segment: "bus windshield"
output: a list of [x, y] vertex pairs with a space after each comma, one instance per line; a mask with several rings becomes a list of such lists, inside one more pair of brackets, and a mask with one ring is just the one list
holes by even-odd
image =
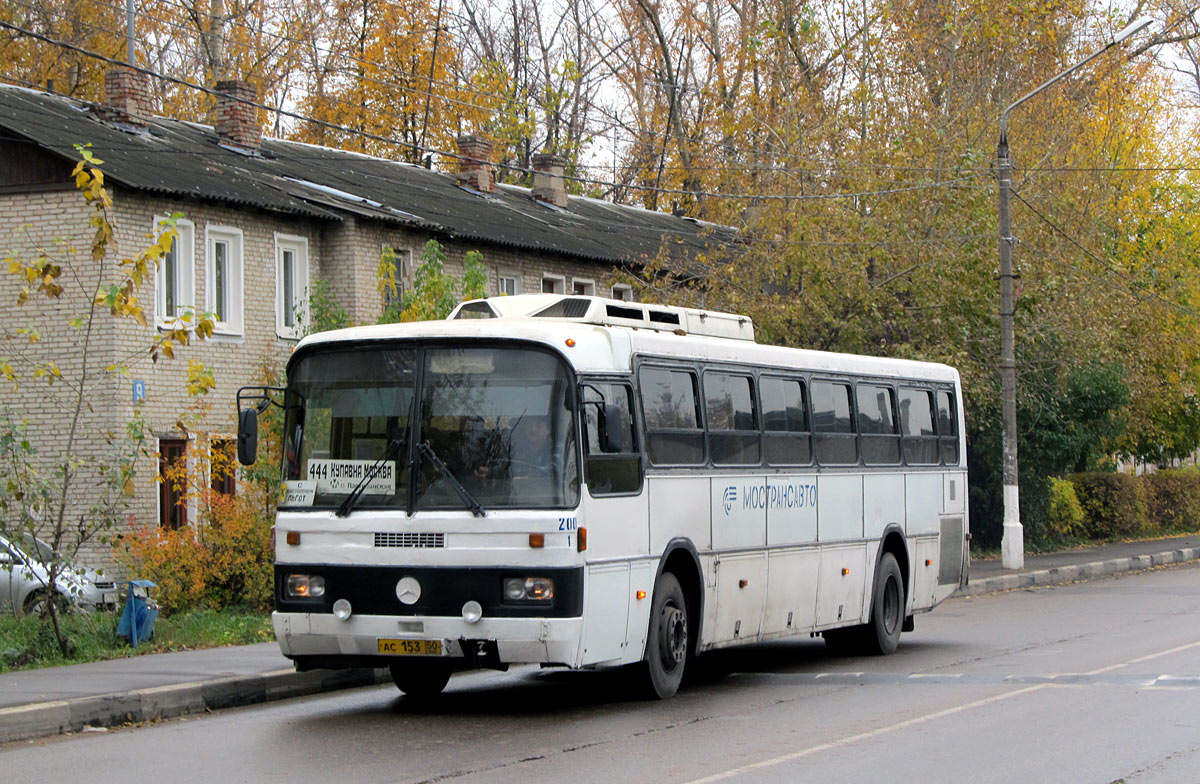
[[[483, 508], [571, 508], [578, 502], [579, 477], [571, 379], [562, 361], [546, 351], [502, 347], [436, 347], [323, 348], [298, 359], [289, 370], [283, 473], [290, 484], [284, 507], [329, 507], [339, 505], [363, 482], [353, 508], [462, 509], [469, 505], [454, 485], [456, 480]], [[411, 447], [414, 439], [428, 443], [453, 479]]]

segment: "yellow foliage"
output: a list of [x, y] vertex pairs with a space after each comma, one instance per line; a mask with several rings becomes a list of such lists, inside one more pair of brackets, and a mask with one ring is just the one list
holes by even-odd
[[119, 538], [115, 547], [116, 558], [134, 578], [153, 580], [157, 585], [156, 598], [165, 611], [171, 612], [198, 607], [216, 608], [239, 605], [265, 610], [270, 605], [273, 581], [270, 541], [271, 518], [251, 499], [211, 492], [206, 495], [201, 523], [195, 528], [185, 526], [175, 530], [145, 526]]

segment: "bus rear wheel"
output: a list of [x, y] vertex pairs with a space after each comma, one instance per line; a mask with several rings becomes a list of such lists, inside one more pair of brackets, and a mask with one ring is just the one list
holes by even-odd
[[656, 582], [649, 626], [645, 658], [642, 665], [645, 696], [652, 699], [668, 699], [678, 691], [689, 654], [688, 609], [685, 596], [678, 580], [672, 572], [663, 572]]
[[448, 664], [440, 661], [417, 661], [392, 662], [389, 666], [391, 677], [397, 688], [409, 697], [417, 700], [433, 698], [442, 692], [447, 684], [451, 674], [451, 669]]
[[902, 574], [895, 558], [891, 553], [885, 553], [880, 562], [879, 572], [875, 582], [870, 621], [864, 629], [863, 640], [865, 652], [874, 655], [887, 655], [893, 653], [897, 648], [905, 618], [905, 594]]

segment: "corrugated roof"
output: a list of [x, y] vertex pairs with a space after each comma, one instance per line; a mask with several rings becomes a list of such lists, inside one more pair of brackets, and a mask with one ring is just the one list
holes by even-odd
[[137, 132], [102, 121], [81, 101], [7, 85], [0, 85], [0, 126], [68, 159], [78, 159], [73, 145], [90, 142], [109, 180], [136, 190], [217, 201], [321, 219], [340, 220], [347, 214], [421, 229], [452, 238], [616, 263], [641, 261], [665, 248], [671, 259], [683, 262], [714, 246], [727, 246], [738, 241], [735, 230], [668, 214], [572, 196], [563, 210], [533, 200], [528, 189], [500, 184], [490, 195], [459, 187], [454, 176], [403, 163], [335, 149], [269, 138], [263, 140], [259, 155], [249, 155], [221, 145], [211, 126], [155, 117], [146, 131]]

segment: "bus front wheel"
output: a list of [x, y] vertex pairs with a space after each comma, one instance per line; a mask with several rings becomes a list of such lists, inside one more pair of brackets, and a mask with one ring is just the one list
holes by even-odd
[[392, 679], [398, 689], [413, 699], [426, 699], [434, 697], [441, 693], [447, 684], [451, 674], [450, 666], [440, 661], [407, 661], [390, 663], [389, 668]]
[[644, 664], [646, 697], [664, 699], [674, 696], [680, 685], [688, 655], [688, 609], [684, 593], [676, 576], [670, 572], [663, 572], [656, 582], [649, 626]]

